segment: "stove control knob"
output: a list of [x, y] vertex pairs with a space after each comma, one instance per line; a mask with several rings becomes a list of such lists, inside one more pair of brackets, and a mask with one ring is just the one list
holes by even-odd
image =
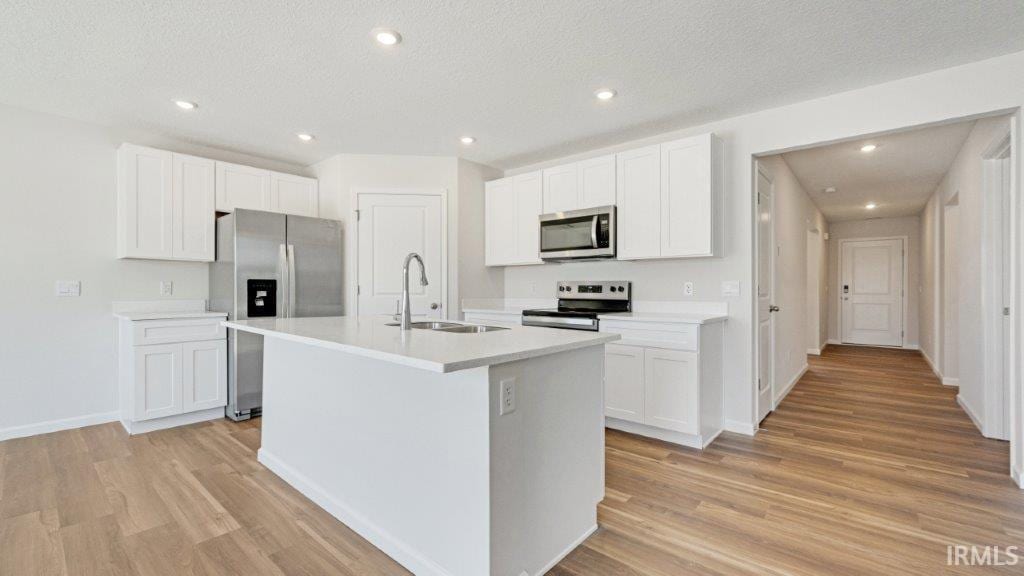
[[618, 290], [621, 292], [624, 292], [625, 290], [626, 289], [622, 286], [619, 286]]
[[618, 289], [614, 286], [611, 286], [610, 289], [611, 292], [614, 292]]
[[572, 291], [572, 287], [570, 286], [566, 286], [565, 289], [567, 292], [571, 292]]
[[565, 291], [565, 287], [564, 286], [560, 286], [559, 289], [560, 292], [564, 292]]

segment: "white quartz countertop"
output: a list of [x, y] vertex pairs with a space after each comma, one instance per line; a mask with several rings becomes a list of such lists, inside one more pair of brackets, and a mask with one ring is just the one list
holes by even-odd
[[602, 314], [597, 317], [602, 320], [630, 321], [635, 322], [678, 323], [693, 324], [704, 324], [723, 321], [729, 317], [725, 314], [715, 313], [699, 313], [695, 312], [683, 313], [649, 312], [623, 312], [621, 313]]
[[206, 318], [225, 318], [228, 314], [217, 312], [195, 311], [167, 311], [163, 312], [157, 311], [135, 311], [133, 312], [114, 312], [116, 317], [133, 321], [171, 319]]
[[450, 333], [420, 329], [402, 331], [396, 326], [387, 326], [392, 320], [386, 316], [255, 319], [224, 322], [225, 327], [332, 349], [436, 372], [449, 372], [525, 359], [612, 342], [620, 338], [618, 334], [530, 327], [519, 327], [484, 333]]

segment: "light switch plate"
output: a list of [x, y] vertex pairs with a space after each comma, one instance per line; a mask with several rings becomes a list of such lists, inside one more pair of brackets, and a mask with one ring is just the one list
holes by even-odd
[[173, 295], [173, 281], [160, 281], [160, 296], [169, 296]]
[[721, 290], [722, 296], [740, 296], [740, 281], [722, 281], [721, 286]]
[[79, 297], [81, 294], [81, 281], [57, 281], [55, 285], [55, 293], [57, 297]]

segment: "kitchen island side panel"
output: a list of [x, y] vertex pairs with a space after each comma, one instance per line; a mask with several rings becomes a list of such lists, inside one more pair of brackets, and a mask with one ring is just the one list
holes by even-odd
[[277, 338], [266, 338], [263, 426], [259, 460], [323, 508], [416, 574], [480, 575], [489, 571], [489, 384], [487, 367], [442, 374]]

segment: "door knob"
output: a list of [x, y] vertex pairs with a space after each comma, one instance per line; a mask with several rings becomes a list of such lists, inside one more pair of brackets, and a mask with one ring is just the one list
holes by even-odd
[[435, 310], [437, 310], [440, 306], [440, 304], [438, 303], [431, 303], [430, 305], [430, 309]]
[[769, 308], [769, 312], [776, 312], [780, 311], [780, 308], [778, 306], [774, 305], [770, 305]]

